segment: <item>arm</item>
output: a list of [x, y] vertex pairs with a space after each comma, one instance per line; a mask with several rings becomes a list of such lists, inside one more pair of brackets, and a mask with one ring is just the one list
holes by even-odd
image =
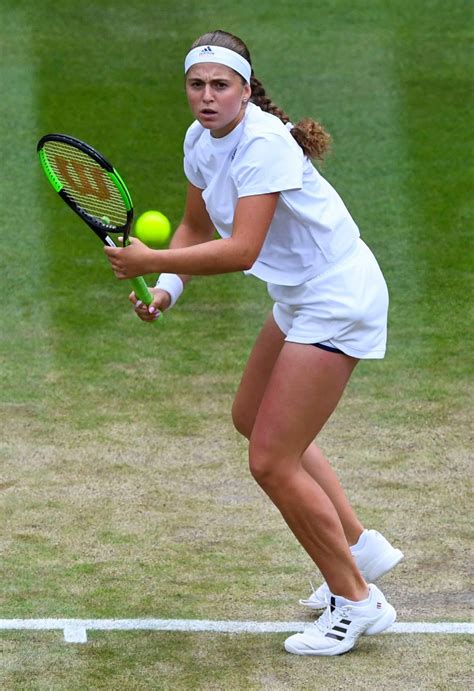
[[199, 189], [195, 188], [201, 200], [197, 200], [198, 195], [193, 192], [190, 206], [187, 204], [184, 218], [174, 236], [172, 246], [167, 250], [151, 250], [135, 239], [127, 248], [104, 248], [118, 279], [130, 278], [145, 273], [159, 272], [176, 273], [187, 278], [191, 275], [210, 275], [244, 270], [251, 268], [259, 254], [275, 211], [278, 199], [278, 193], [249, 196], [239, 199], [234, 216], [232, 238], [220, 240], [210, 240], [211, 235], [204, 236], [203, 228], [209, 229], [209, 225], [197, 223], [195, 215], [190, 213], [199, 210], [198, 217], [202, 222], [206, 215], [209, 220]]
[[[202, 196], [202, 190], [188, 182], [188, 187], [186, 199], [184, 216], [173, 236], [170, 245], [170, 250], [179, 250], [183, 248], [195, 246], [199, 244], [211, 241], [214, 235], [214, 226], [207, 212]], [[184, 284], [191, 278], [190, 274], [182, 273], [178, 271], [172, 271], [179, 275]]]

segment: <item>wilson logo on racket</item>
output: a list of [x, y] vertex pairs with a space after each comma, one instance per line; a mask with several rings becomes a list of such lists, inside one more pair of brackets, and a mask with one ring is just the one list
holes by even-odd
[[54, 159], [55, 165], [58, 172], [68, 186], [77, 193], [86, 196], [92, 196], [102, 201], [110, 200], [111, 196], [107, 184], [107, 178], [103, 170], [96, 166], [87, 166], [83, 163], [76, 160], [68, 160], [61, 155], [55, 154]]

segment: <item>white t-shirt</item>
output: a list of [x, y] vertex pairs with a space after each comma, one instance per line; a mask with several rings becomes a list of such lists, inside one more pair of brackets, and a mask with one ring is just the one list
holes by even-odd
[[316, 276], [353, 251], [359, 236], [359, 230], [338, 194], [314, 167], [291, 135], [289, 129], [276, 117], [249, 102], [244, 118], [234, 130], [222, 138], [215, 138], [196, 121], [188, 129], [184, 144], [184, 169], [189, 182], [203, 190], [202, 195], [209, 215], [222, 238], [231, 237], [235, 210], [239, 198], [252, 195], [280, 192], [276, 210], [258, 258], [248, 273], [270, 283], [282, 285], [298, 285]]

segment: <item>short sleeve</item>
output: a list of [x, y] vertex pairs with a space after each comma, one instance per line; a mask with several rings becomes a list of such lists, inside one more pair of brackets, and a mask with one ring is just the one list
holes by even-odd
[[196, 187], [201, 189], [205, 189], [206, 185], [203, 177], [199, 171], [193, 167], [185, 155], [184, 160], [184, 172], [189, 182]]
[[251, 141], [238, 148], [232, 165], [232, 176], [237, 189], [238, 197], [277, 192], [294, 189], [301, 189], [303, 185], [304, 154], [299, 146], [292, 137], [288, 138], [274, 133], [270, 133], [250, 139]]
[[189, 127], [184, 140], [184, 160], [183, 165], [185, 174], [190, 183], [203, 190], [206, 186], [205, 181], [197, 165], [195, 152], [203, 128], [196, 122]]

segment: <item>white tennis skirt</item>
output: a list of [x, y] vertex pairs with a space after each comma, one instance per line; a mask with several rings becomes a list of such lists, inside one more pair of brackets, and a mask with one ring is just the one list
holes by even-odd
[[335, 348], [352, 357], [364, 359], [381, 359], [385, 355], [387, 335], [388, 291], [382, 272], [372, 252], [360, 238], [353, 253], [306, 283], [295, 286], [268, 285], [269, 296], [274, 300], [273, 315], [278, 326], [286, 336], [286, 341], [304, 344], [319, 344]]

